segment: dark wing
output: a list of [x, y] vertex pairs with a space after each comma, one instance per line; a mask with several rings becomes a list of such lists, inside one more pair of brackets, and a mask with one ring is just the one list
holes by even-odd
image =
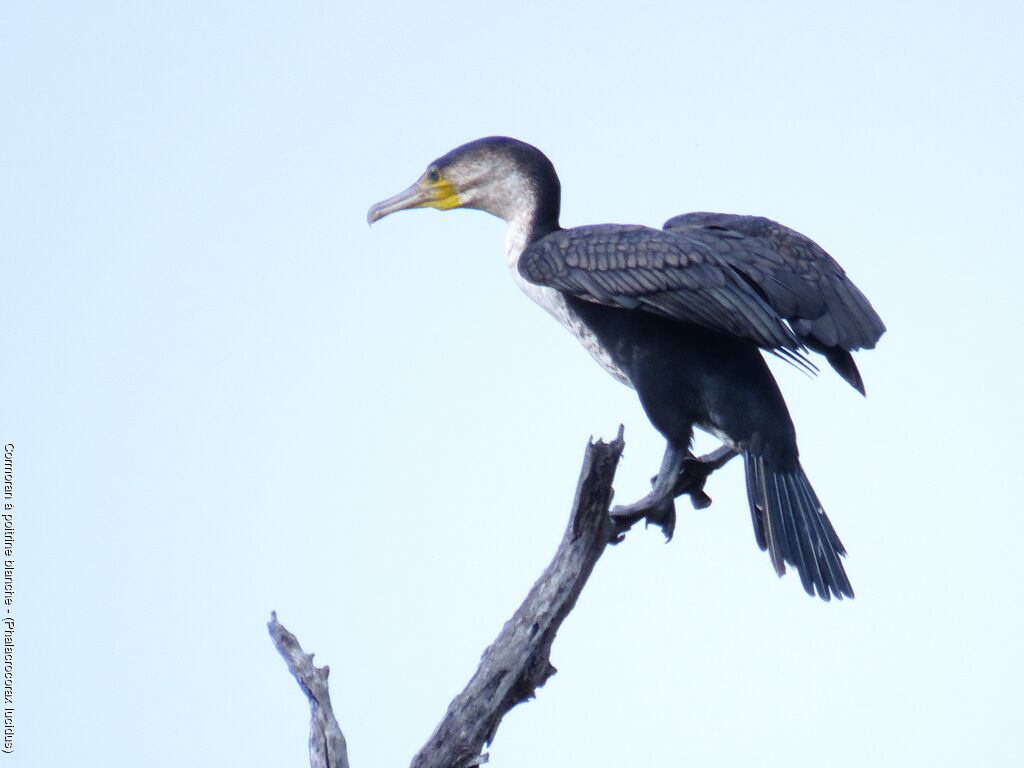
[[788, 325], [742, 274], [728, 265], [713, 248], [700, 241], [652, 228], [614, 225], [601, 225], [557, 231], [526, 247], [518, 262], [519, 272], [527, 281], [556, 289], [596, 303], [627, 308], [637, 308], [746, 339], [796, 361], [803, 360], [798, 351], [804, 347]]
[[863, 393], [863, 382], [849, 352], [863, 348], [873, 348], [885, 330], [885, 326], [869, 302], [834, 259], [815, 243], [804, 235], [766, 218], [714, 213], [691, 213], [671, 218], [665, 225], [665, 229], [714, 251], [720, 260], [742, 275], [780, 316], [787, 320], [802, 342], [825, 355], [834, 368], [853, 386]]

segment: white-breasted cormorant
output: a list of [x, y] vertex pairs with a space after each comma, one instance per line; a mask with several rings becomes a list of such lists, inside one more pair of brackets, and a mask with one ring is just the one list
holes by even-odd
[[551, 161], [535, 147], [507, 137], [489, 137], [465, 144], [431, 163], [420, 179], [405, 191], [373, 206], [367, 215], [370, 223], [395, 211], [417, 207], [481, 209], [507, 221], [506, 258], [518, 285], [572, 332], [611, 375], [636, 390], [652, 424], [667, 440], [667, 448], [651, 493], [634, 504], [616, 507], [611, 514], [626, 526], [642, 518], [658, 524], [671, 536], [675, 520], [674, 497], [691, 492], [696, 506], [709, 500], [682, 481], [698, 462], [689, 451], [695, 425], [723, 439], [715, 467], [738, 453], [744, 456], [749, 504], [756, 538], [781, 577], [787, 563], [796, 567], [805, 590], [824, 599], [854, 595], [840, 558], [845, 551], [799, 463], [795, 431], [783, 397], [760, 351], [765, 350], [813, 371], [806, 350], [820, 352], [845, 380], [863, 394], [865, 388], [850, 351], [873, 347], [886, 329], [874, 309], [834, 260], [811, 239], [765, 218], [713, 213], [690, 213], [668, 220], [664, 229], [610, 224], [563, 229], [559, 225], [560, 183]]

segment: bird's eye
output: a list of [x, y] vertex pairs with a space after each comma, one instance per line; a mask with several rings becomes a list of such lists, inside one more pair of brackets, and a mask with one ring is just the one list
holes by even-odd
[[439, 171], [435, 168], [429, 168], [427, 174], [428, 180], [432, 183], [437, 183], [440, 179], [440, 175]]

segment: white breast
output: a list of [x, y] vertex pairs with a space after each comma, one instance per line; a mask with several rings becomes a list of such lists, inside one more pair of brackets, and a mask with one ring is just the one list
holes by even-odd
[[524, 248], [527, 234], [525, 228], [510, 222], [506, 238], [506, 259], [514, 281], [529, 297], [548, 312], [574, 335], [591, 355], [609, 374], [622, 383], [632, 388], [633, 386], [626, 374], [616, 364], [596, 336], [569, 307], [563, 295], [557, 290], [528, 282], [520, 274], [518, 268], [518, 259]]

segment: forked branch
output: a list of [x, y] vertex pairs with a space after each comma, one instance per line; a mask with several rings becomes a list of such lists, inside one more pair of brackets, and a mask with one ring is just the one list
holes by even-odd
[[[597, 561], [610, 541], [622, 534], [609, 516], [614, 476], [624, 445], [622, 427], [612, 442], [594, 441], [587, 446], [570, 520], [556, 554], [515, 614], [484, 653], [479, 667], [465, 689], [453, 700], [441, 722], [412, 762], [412, 768], [466, 768], [486, 762], [485, 747], [490, 744], [503, 717], [517, 704], [532, 698], [536, 690], [556, 671], [550, 660], [551, 647], [560, 626], [574, 606]], [[310, 701], [311, 713], [310, 754], [313, 768], [348, 768], [345, 740], [333, 716], [327, 684], [328, 667], [317, 669], [295, 639], [273, 616], [268, 626], [275, 644]], [[691, 486], [680, 477], [681, 492], [700, 492], [707, 474], [722, 464], [703, 467]]]

